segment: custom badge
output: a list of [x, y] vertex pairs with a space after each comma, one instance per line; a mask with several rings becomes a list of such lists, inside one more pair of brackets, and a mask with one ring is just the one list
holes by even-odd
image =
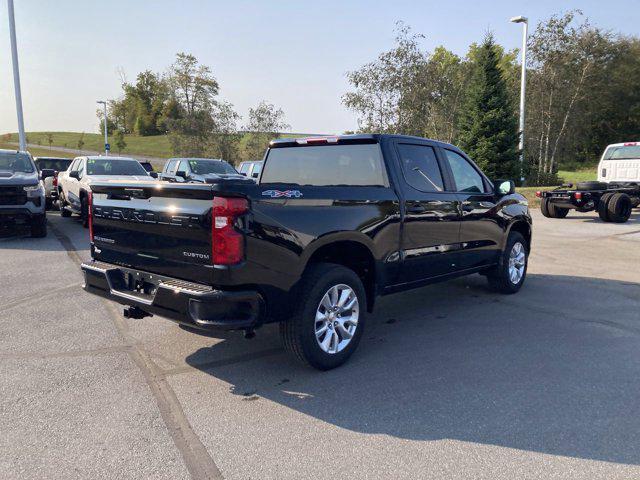
[[273, 190], [262, 191], [262, 196], [267, 196], [271, 198], [299, 198], [304, 195], [298, 190], [287, 190], [285, 191]]

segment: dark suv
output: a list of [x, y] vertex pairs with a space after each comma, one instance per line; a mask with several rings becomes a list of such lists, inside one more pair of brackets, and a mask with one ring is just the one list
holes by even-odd
[[32, 237], [45, 237], [47, 232], [46, 227], [45, 192], [41, 179], [53, 176], [54, 171], [50, 169], [44, 169], [39, 172], [35, 165], [31, 155], [27, 152], [8, 150], [0, 150], [0, 228], [5, 228], [25, 226], [30, 228]]

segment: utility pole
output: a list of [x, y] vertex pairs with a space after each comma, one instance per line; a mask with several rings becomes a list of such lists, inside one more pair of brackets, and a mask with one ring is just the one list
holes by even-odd
[[107, 102], [102, 100], [99, 100], [95, 103], [100, 104], [102, 104], [104, 108], [104, 137], [105, 151], [105, 155], [109, 155], [110, 147], [109, 143], [108, 142], [108, 129], [107, 106]]
[[21, 91], [19, 69], [18, 55], [17, 48], [13, 0], [8, 0], [8, 11], [10, 34], [12, 58], [14, 83], [16, 107], [18, 125], [19, 143], [19, 149], [22, 151], [26, 151], [27, 147], [24, 126]]
[[524, 146], [525, 114], [526, 80], [526, 57], [528, 29], [528, 19], [523, 16], [518, 16], [510, 19], [511, 22], [516, 23], [523, 23], [522, 52], [521, 82], [520, 103], [519, 130], [520, 132], [519, 139], [520, 161], [521, 183], [524, 184]]

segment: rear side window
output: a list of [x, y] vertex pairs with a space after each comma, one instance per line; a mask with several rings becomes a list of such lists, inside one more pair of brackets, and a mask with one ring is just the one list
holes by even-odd
[[241, 173], [246, 173], [248, 172], [249, 166], [251, 164], [246, 163], [242, 163], [240, 166], [239, 171]]
[[276, 148], [269, 150], [261, 180], [261, 184], [270, 183], [280, 183], [315, 186], [388, 186], [379, 144], [356, 144], [354, 145], [332, 145]]
[[406, 144], [399, 144], [398, 147], [403, 173], [407, 183], [417, 190], [425, 192], [443, 191], [443, 180], [437, 160], [434, 148], [426, 145]]
[[171, 160], [167, 165], [165, 171], [165, 173], [171, 175], [175, 175], [177, 168], [176, 169], [178, 162], [177, 160]]
[[477, 193], [485, 193], [484, 183], [481, 176], [477, 171], [464, 157], [453, 151], [446, 149], [444, 151], [451, 168], [456, 186], [456, 191], [460, 192]]

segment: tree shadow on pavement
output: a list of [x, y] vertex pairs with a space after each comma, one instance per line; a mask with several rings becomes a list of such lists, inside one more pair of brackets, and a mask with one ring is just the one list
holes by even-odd
[[[233, 336], [212, 347], [200, 349], [185, 359], [189, 364], [229, 384], [231, 393], [253, 399], [272, 401], [338, 427], [367, 434], [384, 434], [411, 440], [451, 439], [565, 456], [629, 464], [640, 464], [640, 285], [635, 283], [564, 276], [530, 274], [524, 288], [518, 295], [502, 296], [489, 292], [482, 277], [475, 276], [383, 298], [372, 315], [359, 350], [345, 366], [328, 372], [320, 372], [300, 366], [284, 353], [259, 355], [228, 365], [216, 358], [222, 343], [243, 341]], [[273, 347], [278, 329], [267, 325], [254, 341]]]

